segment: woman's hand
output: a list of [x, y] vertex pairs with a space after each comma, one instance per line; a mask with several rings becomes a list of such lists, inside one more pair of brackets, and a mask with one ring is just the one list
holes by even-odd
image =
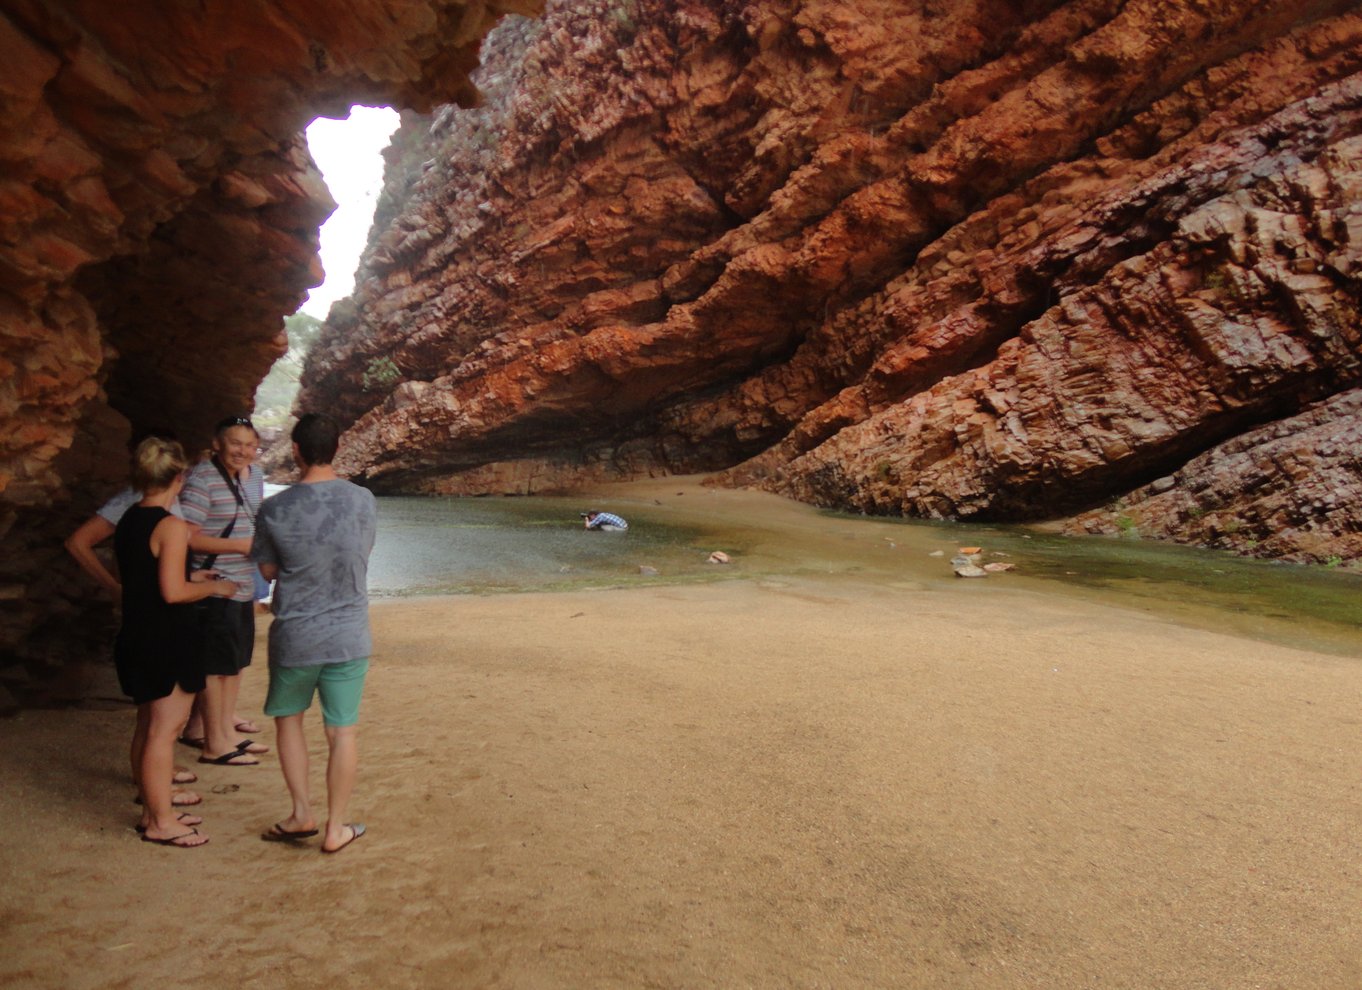
[[191, 583], [201, 583], [218, 580], [220, 576], [219, 572], [212, 570], [198, 570], [190, 573], [189, 579]]
[[232, 581], [224, 579], [216, 579], [214, 582], [214, 589], [213, 594], [218, 597], [231, 598], [237, 593], [238, 587], [236, 583]]

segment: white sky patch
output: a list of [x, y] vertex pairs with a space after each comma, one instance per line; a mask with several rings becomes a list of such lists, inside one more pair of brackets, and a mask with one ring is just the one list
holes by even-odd
[[399, 116], [393, 109], [355, 106], [346, 120], [316, 119], [306, 130], [309, 148], [338, 207], [322, 228], [320, 234], [320, 255], [326, 274], [325, 283], [312, 289], [301, 308], [303, 312], [324, 320], [332, 303], [351, 294], [358, 262], [366, 242], [378, 196], [381, 190], [384, 164], [381, 156], [399, 122]]

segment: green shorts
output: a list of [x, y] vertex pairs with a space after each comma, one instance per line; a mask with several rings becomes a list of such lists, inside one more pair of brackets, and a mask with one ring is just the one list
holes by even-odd
[[302, 713], [311, 706], [314, 690], [320, 697], [324, 724], [333, 727], [351, 726], [357, 724], [362, 692], [370, 660], [366, 657], [350, 661], [299, 667], [270, 666], [268, 690], [264, 708], [265, 715], [272, 717], [286, 717]]

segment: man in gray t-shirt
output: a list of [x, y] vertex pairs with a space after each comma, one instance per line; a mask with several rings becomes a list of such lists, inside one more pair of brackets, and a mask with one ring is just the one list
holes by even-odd
[[344, 815], [356, 779], [358, 711], [371, 651], [367, 591], [367, 566], [376, 531], [376, 507], [372, 493], [337, 476], [331, 465], [338, 445], [340, 428], [332, 418], [317, 413], [301, 416], [292, 433], [294, 457], [303, 473], [299, 483], [263, 502], [250, 555], [266, 579], [276, 581], [273, 602], [274, 619], [269, 632], [269, 687], [264, 713], [275, 718], [281, 767], [293, 801], [292, 814], [261, 835], [268, 841], [292, 841], [319, 834], [308, 791], [308, 754], [302, 721], [315, 693], [319, 695], [329, 749], [328, 780], [328, 816], [321, 851], [335, 853], [365, 833], [364, 825], [345, 822]]

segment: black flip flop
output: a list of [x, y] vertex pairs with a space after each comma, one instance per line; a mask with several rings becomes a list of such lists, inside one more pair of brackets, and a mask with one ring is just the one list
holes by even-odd
[[315, 828], [309, 830], [289, 831], [281, 828], [279, 823], [275, 823], [267, 832], [261, 834], [261, 840], [272, 842], [286, 842], [299, 840], [319, 835], [319, 829]]
[[238, 767], [259, 765], [259, 761], [253, 758], [246, 762], [233, 762], [250, 755], [243, 750], [236, 749], [215, 758], [210, 758], [206, 756], [202, 756], [198, 759], [197, 763], [224, 766], [234, 766]]
[[170, 846], [178, 848], [195, 848], [202, 845], [205, 845], [207, 840], [203, 843], [199, 843], [192, 845], [187, 845], [178, 841], [192, 835], [199, 835], [198, 831], [195, 827], [186, 832], [178, 835], [163, 839], [152, 838], [144, 833], [141, 837], [142, 841], [165, 846]]

